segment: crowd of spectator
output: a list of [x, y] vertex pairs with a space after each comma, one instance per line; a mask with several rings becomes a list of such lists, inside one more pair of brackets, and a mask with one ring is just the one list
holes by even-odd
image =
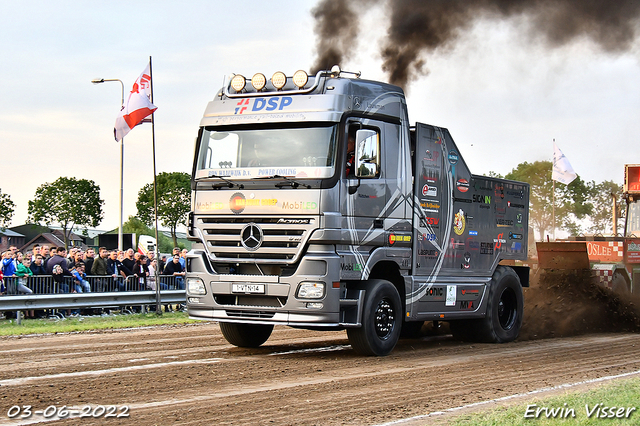
[[[135, 282], [134, 290], [155, 290], [157, 285], [156, 278], [156, 271], [162, 276], [172, 276], [171, 283], [178, 289], [185, 289], [184, 279], [186, 268], [186, 249], [174, 248], [171, 259], [167, 262], [165, 256], [157, 259], [154, 252], [150, 251], [147, 256], [131, 250], [110, 250], [100, 246], [97, 255], [92, 247], [84, 251], [79, 248], [72, 248], [67, 252], [66, 247], [54, 247], [36, 244], [33, 249], [23, 253], [18, 251], [17, 246], [11, 246], [2, 255], [2, 267], [0, 271], [1, 294], [33, 294], [32, 290], [29, 286], [29, 278], [35, 276], [51, 276], [59, 293], [73, 293], [103, 292], [111, 290], [122, 291], [127, 290], [126, 283]], [[168, 289], [169, 285], [161, 280], [160, 289]], [[86, 276], [94, 276], [90, 283]], [[27, 317], [34, 314], [27, 312]]]

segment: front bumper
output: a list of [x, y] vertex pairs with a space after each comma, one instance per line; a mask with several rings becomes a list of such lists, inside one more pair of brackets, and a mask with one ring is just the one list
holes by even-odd
[[[320, 253], [307, 253], [300, 261], [294, 273], [288, 276], [264, 275], [218, 274], [203, 251], [195, 250], [189, 254], [187, 278], [198, 278], [203, 281], [206, 291], [205, 295], [191, 294], [187, 288], [187, 308], [190, 318], [196, 319], [243, 323], [285, 325], [305, 327], [341, 327], [341, 296], [343, 289], [339, 281], [340, 257], [328, 248]], [[297, 297], [298, 286], [303, 282], [324, 282], [325, 290], [322, 298], [306, 299]], [[238, 284], [254, 284], [265, 290], [259, 294], [233, 292]]]

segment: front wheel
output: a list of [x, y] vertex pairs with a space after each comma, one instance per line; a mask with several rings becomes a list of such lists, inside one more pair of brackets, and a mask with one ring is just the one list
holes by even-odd
[[383, 356], [389, 354], [395, 346], [399, 338], [402, 326], [402, 305], [398, 291], [389, 281], [381, 280], [371, 280], [367, 282], [364, 300], [362, 324], [360, 328], [347, 328], [347, 334], [352, 347], [358, 354], [369, 356]]
[[226, 340], [233, 345], [240, 347], [253, 348], [258, 347], [268, 340], [272, 332], [274, 325], [247, 324], [220, 322], [219, 325], [222, 333]]
[[518, 336], [521, 328], [523, 316], [523, 296], [522, 287], [518, 276], [512, 268], [498, 265], [490, 283], [486, 316], [477, 323], [478, 340], [486, 342], [497, 343], [509, 342], [515, 340]]

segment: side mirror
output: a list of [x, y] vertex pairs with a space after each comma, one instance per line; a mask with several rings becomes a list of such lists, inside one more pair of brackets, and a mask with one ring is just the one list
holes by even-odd
[[379, 135], [376, 131], [365, 129], [361, 129], [356, 132], [355, 174], [359, 178], [374, 178], [378, 177], [380, 170], [380, 158], [379, 154], [380, 148], [380, 139]]

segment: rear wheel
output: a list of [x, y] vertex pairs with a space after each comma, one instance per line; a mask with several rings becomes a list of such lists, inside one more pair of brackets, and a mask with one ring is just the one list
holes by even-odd
[[367, 284], [364, 300], [362, 324], [360, 328], [347, 328], [347, 334], [351, 345], [356, 352], [362, 355], [368, 355], [383, 356], [389, 354], [395, 346], [399, 338], [402, 325], [402, 304], [397, 290], [389, 281], [381, 280], [369, 280]]
[[240, 347], [254, 348], [258, 347], [268, 340], [273, 330], [273, 325], [245, 324], [221, 322], [219, 323], [221, 331], [226, 340], [233, 345]]
[[521, 328], [523, 315], [523, 294], [521, 284], [519, 278], [513, 269], [505, 266], [498, 266], [495, 271], [489, 286], [488, 304], [485, 318], [481, 320], [477, 323], [477, 337], [479, 341], [498, 343], [509, 342], [515, 340], [518, 336]]

